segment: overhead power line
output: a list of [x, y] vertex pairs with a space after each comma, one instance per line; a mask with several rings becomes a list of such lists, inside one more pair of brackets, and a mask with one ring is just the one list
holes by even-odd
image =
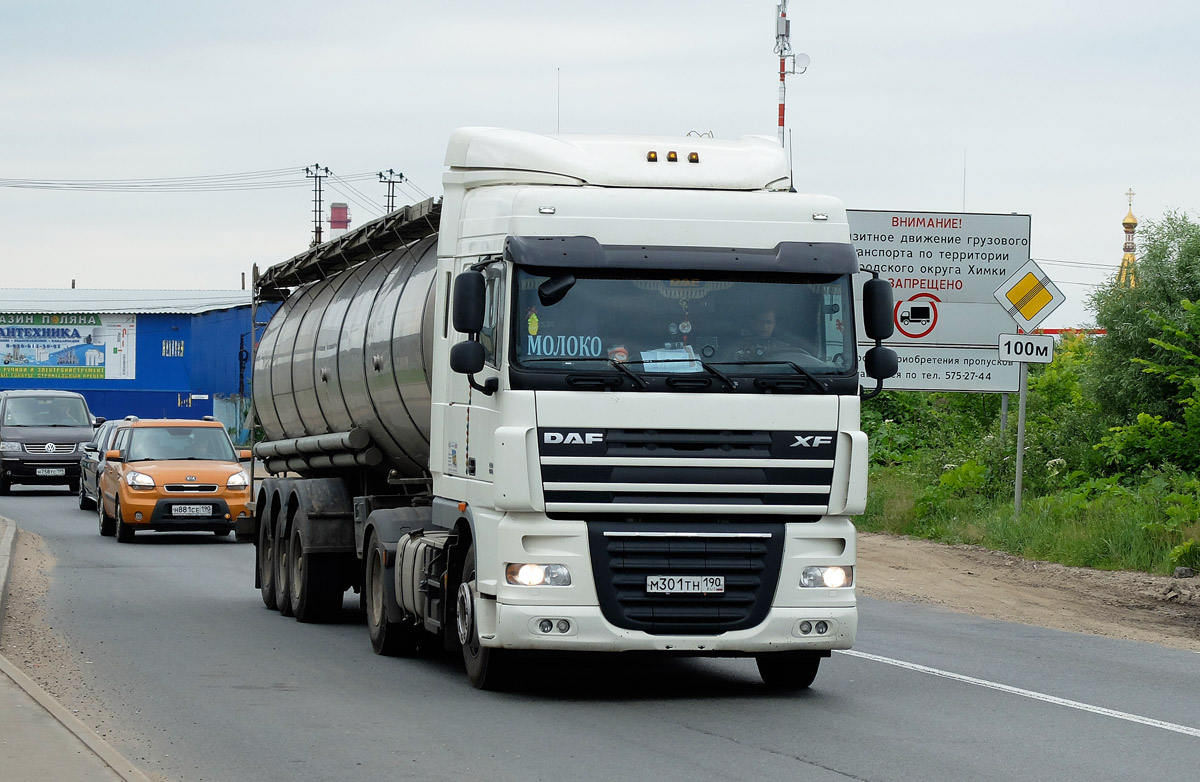
[[[60, 180], [21, 178], [0, 178], [0, 187], [47, 190], [98, 192], [212, 192], [250, 190], [263, 190], [308, 187], [303, 167], [262, 171], [183, 177], [82, 180]], [[374, 171], [338, 177], [344, 182], [365, 181], [375, 178]]]

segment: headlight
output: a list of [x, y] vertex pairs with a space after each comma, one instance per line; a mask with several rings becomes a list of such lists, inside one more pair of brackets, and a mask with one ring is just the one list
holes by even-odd
[[571, 577], [568, 568], [560, 564], [545, 564], [511, 563], [506, 566], [506, 580], [508, 584], [530, 586], [565, 586], [571, 584]]
[[22, 449], [21, 443], [14, 441], [0, 441], [0, 452], [20, 452]]
[[249, 480], [247, 475], [244, 471], [240, 471], [230, 476], [227, 482], [227, 488], [233, 490], [238, 490], [245, 489], [249, 484]]
[[129, 473], [125, 476], [125, 480], [128, 485], [136, 489], [151, 489], [155, 488], [155, 481], [151, 476], [138, 472], [134, 471]]
[[800, 583], [801, 587], [820, 588], [836, 588], [849, 586], [853, 584], [853, 566], [810, 566], [804, 568], [801, 574]]

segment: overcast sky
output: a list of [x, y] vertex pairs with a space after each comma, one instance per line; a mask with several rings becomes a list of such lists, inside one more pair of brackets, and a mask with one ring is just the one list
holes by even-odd
[[[382, 215], [387, 189], [372, 175], [388, 168], [409, 178], [400, 203], [439, 193], [446, 138], [456, 126], [491, 125], [540, 132], [712, 133], [718, 138], [777, 133], [778, 60], [773, 51], [776, 0], [608, 0], [604, 3], [371, 0], [208, 0], [203, 3], [74, 0], [0, 1], [0, 180], [140, 180], [286, 170], [274, 180], [295, 187], [181, 193], [0, 187], [0, 287], [238, 289], [253, 263], [265, 268], [306, 249], [312, 237], [312, 185], [302, 169], [317, 162], [345, 180], [326, 179], [325, 201], [348, 201], [355, 225]], [[805, 74], [788, 77], [787, 110], [797, 190], [837, 195], [851, 209], [1020, 213], [1031, 215], [1031, 254], [1069, 298], [1042, 326], [1086, 325], [1086, 295], [1120, 264], [1128, 188], [1139, 219], [1157, 219], [1167, 209], [1200, 210], [1200, 100], [1200, 3], [1018, 0], [1000, 5], [941, 0], [790, 1], [792, 48], [813, 61]]]

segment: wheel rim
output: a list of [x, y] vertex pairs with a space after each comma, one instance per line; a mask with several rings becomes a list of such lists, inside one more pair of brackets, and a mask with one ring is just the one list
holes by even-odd
[[368, 614], [373, 625], [379, 628], [383, 623], [383, 592], [382, 565], [380, 555], [376, 552], [371, 556], [370, 587], [368, 591]]
[[264, 584], [273, 584], [274, 574], [272, 569], [273, 565], [273, 544], [274, 538], [268, 532], [264, 524], [262, 531], [262, 541], [259, 547], [260, 566], [261, 576]]
[[457, 594], [456, 607], [456, 627], [460, 644], [464, 647], [474, 648], [474, 635], [473, 600], [471, 590], [468, 582], [463, 582], [459, 587]]
[[304, 558], [296, 553], [302, 551], [302, 544], [300, 538], [299, 531], [293, 533], [291, 544], [288, 553], [288, 561], [292, 586], [291, 593], [294, 597], [300, 594], [303, 581], [305, 567]]

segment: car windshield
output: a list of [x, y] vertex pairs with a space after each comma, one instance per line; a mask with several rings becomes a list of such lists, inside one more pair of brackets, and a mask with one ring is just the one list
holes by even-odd
[[755, 274], [710, 274], [702, 278], [675, 278], [663, 275], [585, 269], [555, 276], [516, 269], [515, 356], [518, 367], [542, 370], [566, 369], [627, 370], [638, 373], [729, 373], [743, 376], [788, 373], [839, 375], [847, 373], [856, 361], [849, 275]]
[[165, 460], [215, 460], [230, 461], [236, 458], [230, 440], [224, 430], [216, 427], [182, 427], [160, 426], [135, 429], [130, 438], [127, 461]]
[[80, 398], [66, 397], [11, 397], [5, 406], [4, 419], [3, 423], [7, 426], [27, 426], [31, 427], [44, 426], [63, 426], [74, 427], [91, 425], [91, 421], [84, 402]]

